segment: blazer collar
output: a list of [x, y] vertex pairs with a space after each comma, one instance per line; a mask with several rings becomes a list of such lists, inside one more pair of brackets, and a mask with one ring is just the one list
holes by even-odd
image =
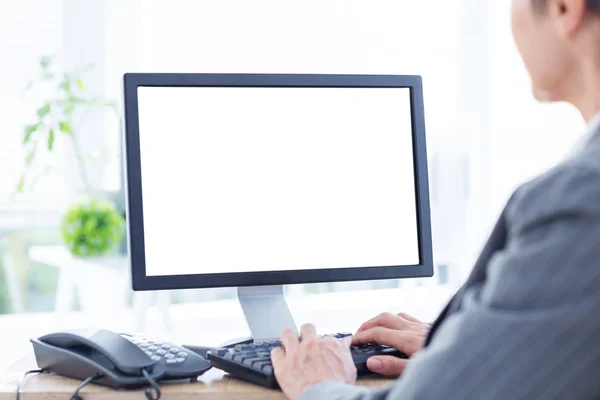
[[595, 117], [590, 120], [588, 124], [585, 132], [582, 137], [578, 139], [574, 147], [571, 151], [568, 157], [570, 159], [575, 157], [581, 154], [586, 148], [589, 145], [598, 138], [600, 138], [600, 112]]

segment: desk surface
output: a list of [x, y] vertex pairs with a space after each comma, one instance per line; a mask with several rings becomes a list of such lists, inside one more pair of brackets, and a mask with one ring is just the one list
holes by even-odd
[[[199, 382], [189, 383], [165, 384], [161, 386], [162, 398], [183, 400], [194, 399], [281, 399], [285, 398], [280, 391], [267, 389], [233, 378], [221, 371], [213, 368], [199, 378]], [[72, 379], [45, 374], [31, 374], [21, 382], [20, 400], [42, 399], [47, 400], [61, 400], [68, 399], [80, 382]], [[24, 371], [36, 368], [34, 356], [30, 354], [10, 367], [6, 372], [0, 374], [0, 400], [15, 400], [17, 382], [22, 378]], [[126, 391], [116, 391], [109, 388], [91, 384], [79, 392], [85, 400], [139, 400], [145, 398], [142, 390]], [[385, 379], [371, 378], [367, 379], [360, 379], [358, 383], [363, 386], [376, 387], [390, 384], [391, 380]]]

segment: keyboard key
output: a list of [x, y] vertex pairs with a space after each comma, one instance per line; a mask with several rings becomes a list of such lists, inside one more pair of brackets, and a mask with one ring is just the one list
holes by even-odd
[[184, 352], [180, 352], [176, 355], [181, 358], [186, 358], [188, 355], [188, 353]]
[[252, 349], [251, 345], [245, 344], [239, 344], [241, 345], [236, 345], [234, 348], [235, 351], [245, 351], [252, 350]]
[[158, 347], [151, 345], [152, 346], [148, 346], [147, 349], [150, 351], [154, 351], [158, 349]]
[[172, 353], [176, 354], [180, 352], [181, 351], [179, 348], [175, 347], [172, 347], [168, 350]]
[[177, 359], [167, 359], [166, 362], [168, 364], [176, 364], [178, 363]]
[[170, 349], [171, 347], [172, 346], [168, 344], [164, 344], [160, 347], [166, 350]]
[[166, 351], [161, 349], [158, 349], [156, 352], [157, 355], [165, 355], [166, 353]]
[[246, 358], [243, 360], [243, 364], [250, 366], [251, 366], [256, 362], [266, 361], [266, 360], [262, 358], [255, 357], [253, 358]]
[[245, 358], [249, 358], [247, 357], [245, 357], [241, 355], [237, 354], [238, 355], [234, 355], [233, 360], [237, 362], [241, 363], [243, 362]]
[[260, 361], [253, 363], [252, 367], [261, 370], [266, 366], [272, 366], [272, 363], [269, 361]]
[[226, 348], [219, 348], [217, 351], [217, 355], [219, 356], [223, 356], [228, 353], [228, 349]]
[[175, 357], [175, 355], [171, 353], [168, 353], [163, 356], [167, 359], [174, 359]]
[[268, 345], [264, 343], [254, 343], [249, 345], [252, 349], [256, 350], [261, 349], [267, 349], [268, 347]]
[[273, 372], [273, 370], [272, 365], [265, 365], [262, 367], [262, 371], [267, 374], [272, 374]]

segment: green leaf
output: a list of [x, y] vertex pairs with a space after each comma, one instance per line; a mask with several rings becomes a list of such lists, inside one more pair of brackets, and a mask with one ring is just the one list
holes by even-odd
[[64, 114], [68, 115], [72, 114], [74, 110], [74, 106], [70, 104], [67, 104], [64, 108]]
[[25, 128], [24, 132], [25, 136], [24, 134], [23, 144], [24, 142], [25, 144], [29, 142], [33, 133], [38, 129], [38, 124], [33, 124], [35, 125], [27, 125]]
[[70, 82], [68, 80], [64, 80], [64, 81], [60, 83], [59, 88], [60, 89], [68, 92], [70, 89]]
[[41, 118], [42, 118], [49, 114], [50, 112], [51, 107], [50, 104], [45, 104], [45, 105], [39, 108], [37, 112], [37, 115]]
[[31, 149], [28, 154], [25, 161], [27, 166], [30, 166], [33, 161], [35, 157], [35, 149]]
[[81, 78], [78, 78], [76, 81], [77, 86], [81, 89], [83, 90], [85, 87], [84, 83]]
[[76, 96], [72, 95], [71, 94], [68, 98], [68, 101], [74, 104], [82, 104], [86, 102], [82, 99]]
[[25, 180], [25, 176], [23, 175], [22, 175], [19, 180], [18, 184], [17, 185], [17, 189], [16, 189], [18, 193], [22, 193], [24, 189]]
[[70, 122], [66, 121], [60, 121], [59, 124], [59, 128], [62, 132], [70, 134], [72, 133], [72, 128]]
[[55, 137], [54, 129], [50, 129], [48, 139], [48, 144], [47, 142], [48, 148], [48, 150], [52, 151], [53, 149]]
[[51, 65], [53, 58], [50, 56], [44, 56], [40, 58], [40, 66], [45, 69]]

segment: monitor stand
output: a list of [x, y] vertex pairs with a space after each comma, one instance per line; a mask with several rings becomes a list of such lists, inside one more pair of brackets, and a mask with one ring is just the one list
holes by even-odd
[[290, 328], [298, 335], [298, 331], [285, 299], [282, 286], [262, 286], [260, 287], [238, 287], [237, 293], [243, 312], [252, 336], [251, 337], [253, 341], [258, 342], [278, 339], [284, 330]]
[[[261, 342], [274, 340], [278, 340], [285, 329], [290, 328], [298, 335], [298, 330], [285, 300], [282, 286], [267, 286], [263, 287], [238, 287], [237, 293], [243, 312], [252, 336], [248, 337], [232, 339], [222, 343], [217, 347], [233, 347], [239, 344], [249, 344], [255, 342]], [[209, 347], [185, 344], [181, 346], [191, 350], [205, 357], [207, 351], [212, 349]]]

